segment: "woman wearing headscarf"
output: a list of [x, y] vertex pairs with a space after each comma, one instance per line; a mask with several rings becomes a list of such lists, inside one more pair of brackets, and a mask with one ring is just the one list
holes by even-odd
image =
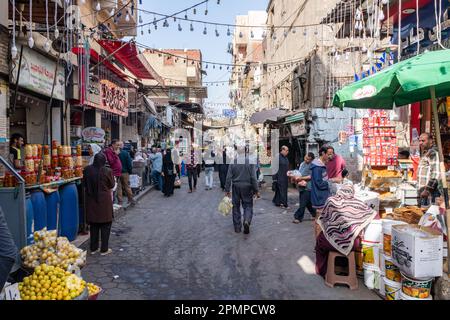
[[102, 151], [101, 147], [98, 145], [93, 143], [89, 145], [89, 153], [90, 157], [89, 161], [89, 165], [93, 165], [95, 155]]
[[164, 196], [169, 197], [173, 195], [174, 193], [174, 186], [176, 173], [174, 163], [172, 159], [171, 150], [171, 149], [167, 148], [165, 152], [163, 160], [163, 165], [162, 172], [164, 179], [164, 183], [163, 190]]
[[87, 166], [84, 170], [84, 182], [86, 193], [86, 209], [87, 221], [90, 225], [90, 248], [91, 254], [97, 253], [99, 248], [99, 236], [101, 232], [101, 247], [100, 252], [102, 256], [112, 252], [108, 245], [113, 217], [113, 204], [111, 196], [111, 191], [115, 185], [113, 174], [111, 169], [106, 167], [106, 156], [101, 152], [96, 154], [92, 165]]
[[316, 255], [316, 273], [325, 278], [327, 271], [328, 255], [330, 251], [336, 251], [347, 256], [355, 249], [359, 247], [359, 237], [361, 233], [377, 216], [377, 212], [369, 207], [366, 203], [354, 198], [354, 191], [353, 186], [345, 185], [338, 190], [335, 196], [329, 197], [318, 220], [321, 231], [316, 240], [316, 245], [315, 249]]

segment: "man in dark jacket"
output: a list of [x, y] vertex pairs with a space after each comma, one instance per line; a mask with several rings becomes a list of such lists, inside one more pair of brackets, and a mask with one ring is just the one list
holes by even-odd
[[16, 260], [17, 256], [17, 248], [13, 240], [12, 236], [6, 222], [6, 220], [3, 212], [0, 206], [0, 291], [2, 290], [4, 285], [7, 280]]
[[135, 200], [134, 202], [132, 191], [129, 182], [129, 178], [132, 173], [132, 160], [129, 152], [124, 149], [124, 143], [120, 141], [120, 146], [121, 150], [119, 154], [119, 158], [122, 166], [121, 175], [118, 180], [117, 191], [118, 204], [122, 206], [123, 200], [123, 192], [127, 194], [129, 204], [135, 205]]
[[289, 180], [287, 174], [289, 170], [289, 161], [287, 157], [290, 149], [286, 146], [282, 146], [281, 151], [279, 155], [279, 165], [277, 173], [273, 176], [273, 180], [275, 187], [275, 193], [274, 197], [272, 201], [276, 206], [283, 208], [289, 209], [288, 204], [288, 190]]
[[327, 168], [326, 166], [329, 160], [327, 153], [328, 147], [322, 147], [319, 152], [319, 158], [314, 160], [311, 165], [311, 201], [314, 208], [320, 210], [324, 207], [326, 201], [330, 195], [329, 179], [327, 173]]
[[[225, 192], [228, 197], [232, 196], [233, 209], [233, 222], [236, 233], [240, 233], [242, 227], [240, 206], [242, 205], [244, 212], [244, 234], [248, 234], [250, 231], [250, 226], [253, 215], [253, 198], [255, 194], [259, 197], [258, 185], [256, 177], [256, 167], [252, 164], [248, 164], [248, 158], [247, 161], [243, 162], [238, 161], [234, 164], [230, 165], [228, 170], [225, 187]], [[243, 152], [240, 156], [244, 156]], [[232, 194], [230, 192], [232, 186]]]

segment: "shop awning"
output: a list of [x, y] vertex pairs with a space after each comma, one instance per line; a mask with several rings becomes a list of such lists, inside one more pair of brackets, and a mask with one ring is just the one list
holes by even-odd
[[276, 109], [272, 109], [270, 110], [266, 110], [259, 112], [254, 113], [251, 117], [250, 120], [251, 124], [261, 124], [267, 121], [277, 121], [277, 119], [286, 113], [284, 110]]
[[121, 63], [134, 75], [139, 79], [154, 80], [158, 81], [159, 83], [163, 84], [163, 80], [150, 65], [143, 54], [141, 54], [136, 46], [133, 42], [116, 41], [108, 40], [97, 40], [98, 43], [111, 55], [111, 54]]
[[284, 124], [288, 124], [297, 122], [305, 119], [305, 114], [302, 112], [294, 115], [288, 116], [285, 119], [285, 120]]
[[[110, 62], [107, 60], [101, 61], [104, 59], [94, 50], [90, 48], [89, 53], [91, 60], [95, 63], [102, 61], [102, 64], [104, 65], [112, 72], [122, 79], [126, 79], [127, 77], [124, 73]], [[77, 55], [84, 55], [86, 54], [86, 50], [84, 48], [80, 47], [74, 47], [73, 49], [72, 47], [72, 52]]]

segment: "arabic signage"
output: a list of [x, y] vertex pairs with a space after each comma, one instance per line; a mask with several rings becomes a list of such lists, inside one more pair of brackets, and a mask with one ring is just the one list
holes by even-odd
[[87, 127], [89, 128], [85, 128], [82, 132], [83, 141], [85, 142], [92, 143], [104, 143], [105, 141], [105, 132], [103, 129], [95, 127]]
[[[19, 86], [32, 91], [49, 97], [52, 95], [52, 91], [55, 74], [56, 62], [49, 59], [35, 51], [25, 46], [24, 45], [23, 50], [22, 62], [20, 70]], [[58, 66], [55, 85], [53, 92], [53, 98], [59, 100], [65, 101], [65, 76], [63, 67]], [[18, 67], [18, 59], [14, 68], [13, 66], [12, 78], [12, 82], [16, 83]]]
[[223, 109], [222, 112], [223, 110], [223, 115], [225, 118], [234, 119], [237, 117], [237, 114], [235, 110], [231, 109]]
[[100, 81], [101, 93], [101, 100], [100, 107], [101, 109], [124, 117], [128, 117], [128, 89], [120, 87], [110, 81], [104, 79]]
[[375, 87], [371, 85], [367, 85], [362, 88], [357, 89], [353, 94], [353, 99], [357, 100], [371, 97], [375, 95], [377, 91], [376, 87]]
[[[412, 14], [402, 19], [401, 35], [402, 49], [407, 52], [415, 52], [417, 49], [417, 42], [420, 41], [421, 47], [426, 47], [432, 44], [438, 40], [438, 35], [439, 35], [437, 23], [437, 16], [439, 16], [439, 1], [432, 1], [418, 10], [419, 18], [419, 28], [417, 28], [417, 19], [416, 14]], [[444, 40], [450, 36], [450, 5], [447, 0], [441, 0], [441, 22], [440, 26], [441, 34], [441, 39]], [[392, 43], [398, 44], [398, 28], [394, 28]], [[437, 4], [438, 9], [436, 9], [435, 4]]]
[[302, 120], [299, 122], [290, 124], [292, 136], [294, 137], [299, 136], [306, 135], [307, 132], [304, 120]]

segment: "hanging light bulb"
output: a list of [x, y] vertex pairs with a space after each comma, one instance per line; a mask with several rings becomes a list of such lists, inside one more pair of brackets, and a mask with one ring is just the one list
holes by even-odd
[[288, 36], [288, 32], [286, 31], [284, 31], [284, 37], [287, 37]]
[[130, 17], [128, 11], [127, 11], [125, 19], [126, 22], [129, 22], [130, 21]]
[[345, 54], [345, 60], [348, 61], [349, 61], [350, 56], [350, 52], [347, 51]]
[[96, 11], [100, 11], [101, 9], [100, 1], [97, 1], [96, 7]]
[[191, 32], [195, 30], [194, 29], [192, 22], [190, 25], [190, 30]]
[[217, 4], [220, 5], [220, 0], [217, 0]]
[[336, 49], [334, 46], [331, 51], [333, 55], [334, 54], [336, 53]]
[[292, 33], [295, 34], [296, 32], [296, 27], [293, 27], [292, 29]]
[[243, 38], [243, 35], [242, 30], [239, 34], [239, 38]]
[[379, 16], [379, 21], [383, 21], [385, 18], [385, 16], [383, 11], [380, 7]]
[[365, 44], [364, 44], [362, 48], [361, 47], [361, 51], [364, 53], [367, 52], [368, 49], [367, 48]]
[[196, 14], [197, 12], [196, 8], [193, 9], [193, 14]]
[[307, 31], [308, 30], [304, 29], [303, 34], [306, 38], [307, 35]]
[[339, 53], [337, 51], [335, 55], [335, 60], [337, 61], [341, 60], [339, 59], [341, 58]]
[[141, 29], [141, 35], [144, 35], [144, 31], [145, 30]]
[[58, 39], [59, 37], [59, 30], [60, 29], [56, 28], [55, 27], [54, 34], [55, 39]]
[[182, 32], [180, 31], [182, 31], [182, 27], [180, 23], [178, 25], [178, 31]]
[[32, 36], [30, 35], [28, 40], [28, 44], [30, 48], [33, 48], [34, 46], [34, 40]]
[[229, 28], [227, 30], [227, 36], [230, 36], [231, 34], [231, 32]]
[[139, 23], [142, 24], [143, 22], [142, 16], [140, 14], [139, 16]]
[[148, 31], [148, 33], [151, 34], [151, 28], [149, 26]]
[[251, 32], [251, 38], [254, 38], [254, 33], [252, 29]]
[[208, 34], [207, 33], [207, 28], [205, 25], [203, 32], [204, 35]]
[[220, 35], [217, 29], [217, 26], [215, 30], [216, 37], [219, 37]]

